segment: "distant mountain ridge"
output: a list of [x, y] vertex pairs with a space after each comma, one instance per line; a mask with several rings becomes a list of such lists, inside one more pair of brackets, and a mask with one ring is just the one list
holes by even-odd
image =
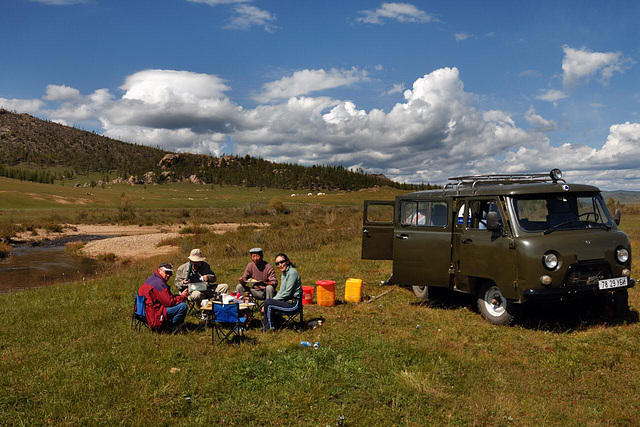
[[133, 184], [185, 181], [229, 185], [257, 186], [298, 189], [298, 188], [355, 190], [377, 186], [387, 186], [410, 190], [435, 188], [436, 186], [397, 183], [380, 174], [367, 174], [360, 170], [352, 171], [340, 166], [303, 166], [294, 164], [276, 163], [249, 156], [229, 156], [217, 157], [184, 153], [179, 154], [143, 145], [124, 142], [86, 131], [40, 119], [27, 114], [19, 114], [0, 108], [0, 171], [5, 176], [15, 177], [23, 175], [10, 168], [29, 167], [37, 169], [59, 167], [65, 168], [65, 172], [54, 176], [59, 179], [74, 175], [102, 174], [106, 179]]
[[610, 197], [623, 204], [640, 204], [640, 191], [617, 190], [615, 191], [603, 191], [602, 193], [605, 200], [608, 200]]

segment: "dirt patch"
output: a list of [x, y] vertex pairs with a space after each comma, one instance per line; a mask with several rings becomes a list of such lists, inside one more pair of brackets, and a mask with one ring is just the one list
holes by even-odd
[[[26, 242], [34, 242], [58, 239], [75, 236], [113, 236], [105, 239], [90, 241], [80, 251], [84, 256], [97, 257], [114, 253], [120, 259], [128, 259], [133, 260], [169, 254], [178, 250], [178, 246], [156, 246], [163, 240], [182, 236], [179, 232], [183, 225], [174, 224], [169, 226], [103, 225], [65, 225], [62, 232], [50, 232], [43, 229], [37, 229], [35, 235], [31, 232], [25, 232], [17, 234], [17, 239]], [[269, 224], [253, 223], [248, 224], [230, 223], [221, 223], [219, 224], [204, 224], [200, 226], [209, 228], [212, 233], [221, 234], [236, 230], [243, 225], [249, 225], [257, 227], [264, 227]]]
[[79, 251], [82, 255], [90, 257], [96, 257], [113, 253], [120, 259], [140, 259], [160, 255], [164, 255], [172, 253], [178, 250], [178, 246], [157, 246], [162, 240], [179, 237], [179, 233], [155, 233], [151, 234], [143, 234], [128, 236], [115, 237], [89, 242]]
[[47, 200], [39, 195], [32, 193], [24, 193], [27, 194], [33, 200], [38, 200], [42, 201]]

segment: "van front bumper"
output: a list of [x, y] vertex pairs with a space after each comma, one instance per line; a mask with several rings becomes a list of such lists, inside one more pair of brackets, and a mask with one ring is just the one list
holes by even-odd
[[635, 279], [629, 277], [627, 286], [618, 288], [604, 290], [600, 290], [597, 285], [567, 286], [558, 288], [538, 289], [527, 289], [523, 291], [523, 300], [556, 300], [566, 298], [593, 295], [600, 293], [604, 294], [605, 293], [620, 290], [632, 288], [635, 286]]

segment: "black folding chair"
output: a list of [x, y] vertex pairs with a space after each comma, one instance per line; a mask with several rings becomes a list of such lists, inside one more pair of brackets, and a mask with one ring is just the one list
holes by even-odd
[[[279, 310], [276, 312], [282, 319], [282, 321], [276, 329], [282, 329], [292, 327], [297, 330], [302, 328], [304, 324], [303, 307], [301, 298], [298, 302], [298, 310], [291, 312], [284, 312]], [[299, 321], [296, 321], [298, 317], [299, 317]]]
[[185, 302], [186, 303], [188, 308], [187, 315], [187, 316], [191, 315], [196, 317], [200, 316], [200, 312], [197, 307], [195, 301], [192, 301], [187, 299]]
[[146, 297], [142, 296], [136, 295], [134, 302], [134, 304], [131, 321], [131, 328], [135, 330], [140, 331], [144, 325], [144, 327], [149, 328], [146, 317], [145, 298]]
[[225, 304], [213, 303], [213, 316], [210, 320], [212, 332], [212, 344], [216, 345], [220, 344], [226, 340], [230, 341], [236, 338], [240, 339], [244, 337], [244, 333], [247, 327], [247, 316], [240, 317], [239, 304]]

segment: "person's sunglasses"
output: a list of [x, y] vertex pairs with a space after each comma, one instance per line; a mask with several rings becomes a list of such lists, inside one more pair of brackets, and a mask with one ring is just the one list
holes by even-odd
[[278, 265], [281, 265], [286, 263], [286, 260], [281, 260], [283, 261], [279, 261], [274, 264]]

